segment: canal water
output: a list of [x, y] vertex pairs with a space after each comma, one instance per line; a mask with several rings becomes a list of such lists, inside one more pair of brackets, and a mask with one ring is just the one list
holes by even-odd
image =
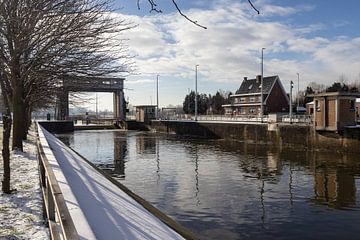
[[195, 233], [203, 239], [360, 239], [360, 156], [336, 153], [323, 153], [281, 149], [275, 147], [218, 140], [179, 139], [175, 136], [152, 133], [113, 131], [77, 131], [73, 133], [58, 135], [61, 140], [101, 168], [105, 170], [120, 182]]

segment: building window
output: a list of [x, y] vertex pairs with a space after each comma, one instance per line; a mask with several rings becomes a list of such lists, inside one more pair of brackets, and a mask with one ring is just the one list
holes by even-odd
[[350, 109], [351, 111], [355, 111], [355, 100], [351, 100], [349, 101], [350, 103]]
[[250, 114], [255, 114], [256, 113], [256, 109], [254, 108], [250, 108], [249, 111]]
[[256, 97], [255, 99], [255, 97], [250, 97], [249, 101], [250, 99], [250, 102], [255, 102]]
[[240, 97], [240, 103], [242, 103], [246, 102], [246, 98], [242, 97], [241, 99]]
[[246, 109], [245, 108], [241, 108], [240, 110], [240, 114], [246, 114]]
[[251, 90], [253, 86], [252, 83], [248, 88], [248, 90]]
[[227, 115], [231, 115], [232, 113], [232, 109], [230, 108], [226, 108], [225, 111], [226, 116]]

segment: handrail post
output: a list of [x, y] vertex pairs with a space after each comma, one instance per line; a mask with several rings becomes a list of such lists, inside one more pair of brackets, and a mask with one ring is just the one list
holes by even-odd
[[48, 186], [46, 190], [47, 192], [47, 202], [48, 208], [47, 206], [48, 214], [48, 219], [51, 221], [55, 221], [55, 207], [54, 200], [51, 189], [49, 186], [49, 181], [47, 181], [47, 184]]

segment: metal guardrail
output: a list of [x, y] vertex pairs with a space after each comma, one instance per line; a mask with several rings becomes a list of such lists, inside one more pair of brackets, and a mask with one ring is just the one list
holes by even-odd
[[[262, 119], [258, 116], [247, 115], [241, 116], [214, 115], [199, 115], [197, 118], [198, 121], [216, 121], [239, 122], [260, 122], [267, 123], [271, 122], [276, 121], [269, 117], [269, 115], [264, 115]], [[283, 115], [283, 116], [278, 117], [277, 122], [290, 123], [290, 122], [295, 123], [303, 123], [310, 124], [312, 123], [312, 119], [310, 115], [292, 115], [291, 120], [290, 119], [289, 115]], [[182, 114], [178, 114], [176, 115], [167, 115], [169, 116], [164, 115], [160, 117], [160, 120], [181, 120], [179, 121], [186, 120], [191, 121], [195, 120], [194, 115]]]
[[42, 145], [39, 138], [38, 127], [37, 128], [37, 148], [38, 158], [40, 177], [40, 182], [42, 190], [43, 204], [43, 216], [48, 222], [48, 227], [49, 225], [51, 239], [55, 240], [59, 239], [70, 240], [75, 240], [80, 239], [68, 209], [66, 205], [65, 200], [59, 186], [53, 171], [46, 156]]
[[[239, 122], [268, 122], [269, 120], [268, 116], [265, 114], [261, 120], [261, 117], [248, 115], [244, 116], [237, 116], [217, 115], [200, 115], [196, 117], [198, 121], [218, 121]], [[162, 121], [163, 120], [195, 120], [195, 117], [192, 115], [183, 114], [179, 114], [177, 115], [165, 116], [161, 116]]]

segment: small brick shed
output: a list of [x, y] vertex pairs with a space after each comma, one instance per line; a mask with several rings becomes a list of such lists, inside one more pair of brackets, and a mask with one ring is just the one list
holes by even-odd
[[310, 96], [314, 98], [314, 108], [313, 119], [314, 125], [316, 130], [321, 131], [341, 131], [346, 126], [356, 126], [356, 98], [360, 97], [360, 93], [338, 92], [327, 92], [325, 93], [314, 94]]

